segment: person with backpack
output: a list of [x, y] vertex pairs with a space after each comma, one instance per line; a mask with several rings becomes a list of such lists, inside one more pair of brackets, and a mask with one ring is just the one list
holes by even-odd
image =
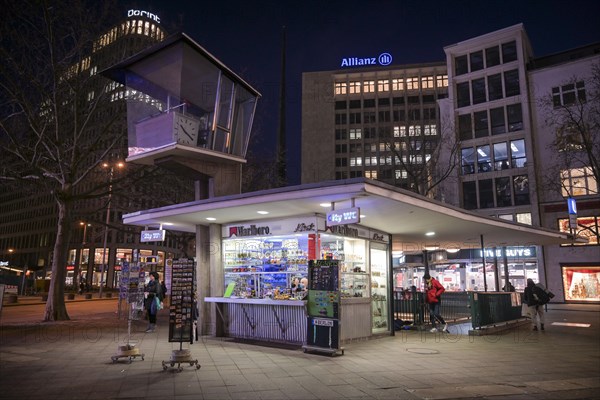
[[145, 332], [148, 333], [154, 332], [156, 327], [156, 319], [157, 313], [159, 309], [160, 300], [162, 295], [162, 291], [161, 286], [159, 280], [159, 276], [157, 272], [154, 271], [149, 273], [149, 281], [144, 289], [145, 299], [144, 305], [147, 311], [148, 315], [149, 324]]
[[544, 325], [545, 319], [544, 305], [549, 302], [550, 298], [545, 290], [534, 282], [532, 278], [527, 278], [527, 285], [524, 292], [524, 302], [529, 306], [529, 313], [533, 326], [534, 331], [538, 331], [538, 321], [540, 326], [540, 330], [544, 331], [545, 329]]
[[423, 277], [425, 281], [425, 302], [428, 303], [430, 312], [430, 318], [432, 326], [431, 332], [438, 332], [436, 325], [436, 320], [443, 324], [442, 332], [448, 332], [448, 325], [440, 314], [441, 296], [444, 293], [445, 289], [440, 282], [426, 273]]

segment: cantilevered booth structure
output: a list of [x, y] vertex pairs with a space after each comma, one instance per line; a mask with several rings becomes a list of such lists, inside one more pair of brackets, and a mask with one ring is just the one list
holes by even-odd
[[103, 75], [125, 86], [127, 99], [128, 145], [128, 162], [158, 165], [178, 171], [206, 184], [209, 196], [240, 193], [241, 166], [245, 161], [256, 104], [261, 94], [183, 32], [169, 37], [164, 41], [102, 72]]

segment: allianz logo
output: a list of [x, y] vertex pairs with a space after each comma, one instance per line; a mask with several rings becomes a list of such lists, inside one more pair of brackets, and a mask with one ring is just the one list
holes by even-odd
[[385, 66], [391, 64], [393, 60], [392, 56], [388, 53], [383, 53], [376, 57], [369, 57], [363, 58], [353, 57], [343, 58], [341, 63], [341, 67], [367, 66], [368, 65], [380, 65]]

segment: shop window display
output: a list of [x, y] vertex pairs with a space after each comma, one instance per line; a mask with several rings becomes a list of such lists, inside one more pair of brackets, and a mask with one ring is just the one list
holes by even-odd
[[567, 266], [562, 266], [563, 290], [564, 288], [565, 301], [586, 302], [600, 302], [600, 266], [579, 266], [575, 267]]

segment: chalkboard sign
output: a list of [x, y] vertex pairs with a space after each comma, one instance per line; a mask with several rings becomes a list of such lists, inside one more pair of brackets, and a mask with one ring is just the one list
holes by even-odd
[[196, 290], [195, 273], [195, 263], [193, 259], [172, 259], [171, 270], [171, 282], [169, 314], [169, 342], [188, 342], [193, 343], [193, 330], [195, 313], [194, 309], [196, 303], [194, 299]]
[[309, 260], [309, 290], [332, 291], [339, 291], [339, 260]]

